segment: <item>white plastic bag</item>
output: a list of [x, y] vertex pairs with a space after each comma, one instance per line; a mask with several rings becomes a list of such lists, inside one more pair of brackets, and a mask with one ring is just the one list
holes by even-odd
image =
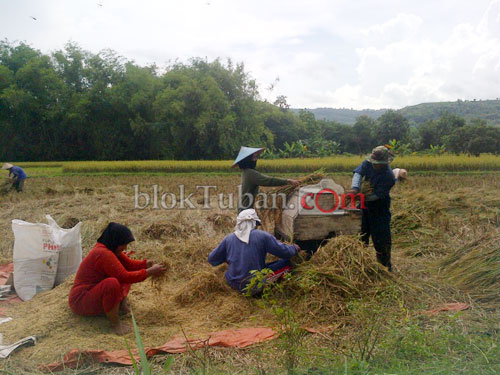
[[[60, 282], [72, 272], [76, 271], [81, 261], [81, 242], [80, 231], [81, 223], [77, 224], [74, 228], [66, 230], [59, 227], [51, 217], [47, 215], [48, 224], [26, 222], [21, 220], [12, 220], [12, 228], [15, 238], [13, 255], [14, 267], [14, 286], [19, 297], [25, 301], [30, 299], [36, 294], [41, 291], [52, 289], [56, 283], [56, 279]], [[61, 270], [58, 276], [58, 265], [61, 260]]]
[[55, 281], [56, 286], [60, 284], [69, 276], [76, 273], [82, 260], [82, 253], [81, 236], [80, 232], [82, 223], [80, 222], [70, 229], [62, 229], [51, 216], [47, 214], [46, 218], [50, 227], [52, 228], [52, 233], [56, 241], [60, 246], [57, 270]]

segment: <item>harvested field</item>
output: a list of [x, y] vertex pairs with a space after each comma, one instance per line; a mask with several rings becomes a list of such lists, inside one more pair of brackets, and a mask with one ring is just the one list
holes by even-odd
[[[279, 305], [291, 306], [302, 325], [315, 328], [334, 326], [348, 338], [356, 327], [352, 304], [356, 301], [364, 301], [373, 306], [383, 302], [386, 311], [404, 311], [405, 319], [441, 302], [470, 302], [479, 308], [497, 309], [499, 304], [494, 292], [498, 281], [497, 236], [500, 206], [500, 179], [495, 175], [485, 175], [480, 178], [476, 176], [420, 176], [398, 185], [393, 189], [393, 255], [396, 272], [391, 276], [376, 263], [373, 247], [365, 248], [353, 237], [337, 237], [323, 247], [308, 261], [299, 262], [291, 279], [283, 283], [282, 292], [275, 297]], [[113, 221], [128, 225], [137, 239], [129, 248], [135, 258], [149, 258], [169, 265], [167, 277], [133, 285], [129, 298], [146, 346], [160, 345], [184, 329], [188, 335], [202, 337], [209, 332], [229, 328], [253, 326], [279, 326], [278, 318], [258, 300], [242, 296], [227, 286], [223, 278], [225, 266], [211, 267], [206, 261], [208, 254], [233, 227], [237, 209], [218, 209], [215, 194], [210, 201], [211, 209], [202, 209], [203, 202], [197, 202], [198, 192], [192, 198], [196, 209], [134, 209], [134, 185], [139, 185], [140, 191], [152, 193], [152, 185], [158, 184], [162, 191], [178, 191], [178, 184], [185, 184], [187, 192], [193, 192], [200, 183], [200, 176], [148, 177], [146, 184], [140, 176], [69, 177], [35, 178], [28, 180], [25, 194], [10, 193], [1, 197], [0, 257], [3, 264], [12, 260], [13, 238], [10, 223], [13, 218], [42, 223], [46, 214], [50, 214], [61, 225], [70, 226], [82, 220], [82, 238], [84, 254], [89, 251], [108, 222]], [[32, 334], [39, 338], [38, 345], [15, 352], [11, 361], [34, 369], [37, 364], [57, 361], [69, 348], [90, 349], [124, 349], [124, 340], [110, 333], [105, 317], [86, 318], [75, 316], [67, 306], [67, 297], [72, 281], [68, 280], [55, 289], [38, 295], [32, 301], [9, 307], [8, 311], [14, 320], [1, 326], [5, 341], [9, 342]], [[202, 184], [218, 186], [217, 193], [236, 193], [239, 176], [202, 176]], [[479, 275], [460, 271], [467, 269], [466, 265], [484, 271]], [[335, 181], [347, 187], [348, 176], [334, 176]]]

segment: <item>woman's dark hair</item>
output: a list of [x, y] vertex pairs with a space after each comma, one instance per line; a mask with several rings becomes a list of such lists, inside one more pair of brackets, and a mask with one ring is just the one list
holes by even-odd
[[247, 157], [239, 162], [238, 165], [240, 169], [255, 169], [257, 161], [255, 160], [253, 160], [253, 155], [251, 155]]
[[117, 247], [127, 244], [134, 241], [135, 239], [130, 229], [123, 225], [116, 223], [112, 222], [111, 221], [98, 239], [97, 242], [105, 245], [109, 250], [115, 251]]

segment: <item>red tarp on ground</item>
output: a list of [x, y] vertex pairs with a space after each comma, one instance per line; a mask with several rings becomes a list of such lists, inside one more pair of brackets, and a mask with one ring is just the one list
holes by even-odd
[[[190, 340], [187, 343], [184, 337], [177, 336], [160, 347], [154, 348], [146, 348], [146, 353], [148, 357], [162, 353], [182, 353], [187, 351], [189, 345], [193, 349], [199, 349], [206, 346], [244, 348], [254, 344], [271, 340], [277, 337], [277, 333], [270, 328], [242, 328], [238, 329], [226, 330], [208, 334], [206, 340]], [[132, 361], [127, 350], [110, 351], [98, 350], [86, 350], [82, 351], [74, 349], [68, 352], [64, 357], [62, 362], [45, 365], [40, 365], [40, 370], [53, 371], [59, 371], [65, 368], [75, 368], [87, 359], [98, 363], [110, 363], [126, 365], [132, 365]], [[140, 360], [138, 352], [135, 348], [132, 352], [136, 360]]]
[[[8, 264], [4, 264], [0, 265], [0, 285], [5, 285], [10, 275], [13, 271], [14, 267], [12, 262]], [[22, 302], [22, 301], [17, 295], [13, 295], [3, 300], [0, 300], [0, 303], [13, 303]], [[0, 314], [1, 314], [5, 315], [6, 309], [0, 307]]]
[[13, 271], [14, 267], [13, 268], [13, 263], [8, 263], [10, 264], [1, 264], [0, 267], [0, 285], [5, 285], [6, 281], [8, 280], [9, 276]]

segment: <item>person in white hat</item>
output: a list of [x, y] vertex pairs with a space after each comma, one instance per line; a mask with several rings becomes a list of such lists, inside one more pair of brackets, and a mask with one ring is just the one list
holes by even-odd
[[254, 207], [255, 198], [259, 192], [259, 186], [280, 186], [289, 184], [298, 185], [298, 181], [291, 179], [285, 179], [277, 178], [265, 175], [255, 170], [256, 165], [259, 154], [265, 149], [263, 148], [252, 148], [242, 146], [239, 153], [232, 166], [233, 167], [237, 166], [242, 170], [241, 189], [241, 195], [238, 200], [238, 212]]
[[[256, 229], [257, 225], [260, 221], [254, 209], [246, 209], [238, 214], [237, 221], [234, 232], [224, 238], [222, 242], [208, 255], [208, 262], [213, 266], [217, 266], [224, 263], [228, 263], [228, 268], [225, 274], [226, 281], [232, 288], [244, 293], [252, 278], [252, 270], [260, 271], [265, 268], [270, 269], [273, 273], [267, 277], [266, 281], [269, 282], [275, 281], [291, 270], [290, 258], [296, 256], [300, 250], [299, 245], [287, 245], [279, 241], [272, 235], [268, 232]], [[272, 254], [281, 259], [270, 263], [266, 263], [266, 257], [267, 253]], [[253, 290], [249, 292], [253, 295], [258, 295], [261, 290]]]
[[12, 183], [12, 187], [14, 187], [15, 188], [17, 192], [22, 192], [24, 189], [24, 182], [27, 176], [23, 169], [21, 167], [15, 166], [9, 163], [5, 163], [2, 167], [2, 170], [8, 170], [9, 172], [9, 178], [11, 179]]
[[393, 168], [394, 177], [395, 177], [397, 181], [402, 182], [406, 180], [408, 176], [408, 173], [406, 169], [395, 168], [394, 170]]

